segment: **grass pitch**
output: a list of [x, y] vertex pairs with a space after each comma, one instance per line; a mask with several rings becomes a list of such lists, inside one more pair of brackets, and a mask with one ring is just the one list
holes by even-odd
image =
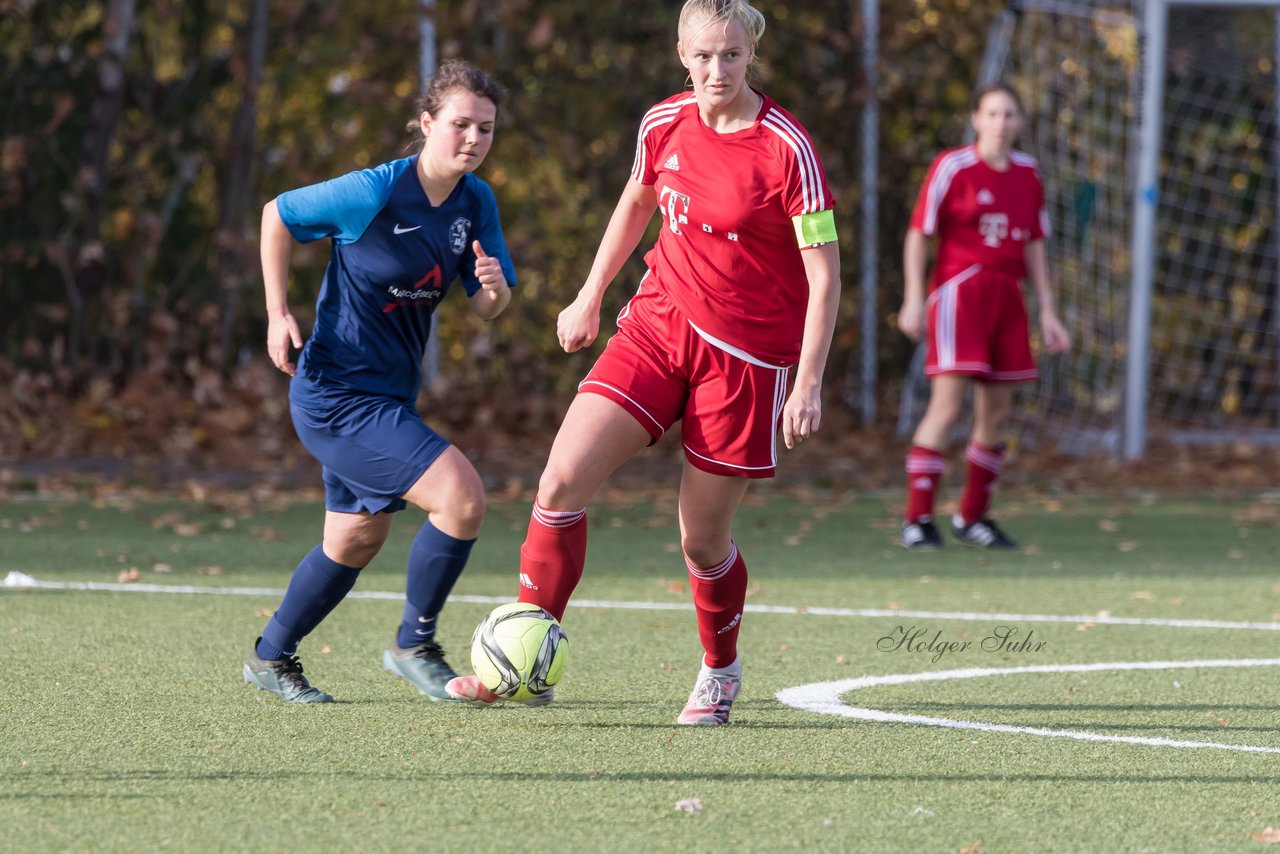
[[[951, 548], [934, 555], [907, 554], [893, 545], [897, 522], [880, 500], [797, 500], [766, 488], [749, 497], [736, 532], [752, 577], [742, 642], [746, 686], [728, 728], [690, 730], [672, 725], [696, 673], [699, 651], [670, 505], [664, 501], [602, 502], [592, 508], [591, 550], [584, 581], [566, 618], [572, 657], [555, 706], [480, 710], [433, 704], [382, 670], [378, 660], [400, 617], [394, 599], [350, 598], [301, 647], [309, 678], [341, 701], [329, 706], [289, 706], [241, 684], [240, 661], [279, 595], [136, 592], [146, 585], [283, 589], [294, 563], [320, 536], [321, 508], [310, 503], [266, 507], [220, 502], [29, 500], [0, 505], [0, 576], [16, 570], [47, 582], [124, 582], [126, 591], [0, 590], [0, 850], [261, 850], [302, 845], [321, 850], [524, 850], [679, 849], [940, 851], [1257, 850], [1280, 826], [1280, 752], [1244, 752], [1230, 747], [1280, 749], [1275, 665], [1035, 672], [874, 685], [844, 694], [845, 706], [954, 721], [1216, 745], [1196, 748], [861, 720], [794, 709], [774, 698], [784, 688], [869, 676], [1098, 663], [1270, 659], [1280, 656], [1280, 632], [1257, 625], [1280, 619], [1280, 507], [1274, 502], [1177, 499], [1027, 499], [1002, 504], [1002, 520], [1025, 549], [1008, 556]], [[493, 506], [473, 559], [455, 592], [463, 597], [512, 597], [527, 504]], [[406, 512], [356, 593], [398, 592], [416, 515]], [[469, 633], [492, 603], [462, 600], [447, 607], [439, 635], [456, 667], [467, 669]], [[1003, 626], [1018, 630], [1009, 643], [982, 645]]]

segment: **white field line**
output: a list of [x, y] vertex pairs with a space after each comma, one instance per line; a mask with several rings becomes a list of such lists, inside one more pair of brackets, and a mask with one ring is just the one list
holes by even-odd
[[[839, 698], [844, 694], [867, 687], [1030, 673], [1055, 673], [1186, 668], [1278, 666], [1280, 659], [1225, 659], [1221, 660], [1099, 663], [1068, 665], [1039, 665], [1010, 668], [970, 668], [957, 670], [871, 676], [793, 687], [776, 693], [781, 703], [805, 711], [869, 720], [1090, 741], [1280, 754], [1280, 748], [1133, 736], [1114, 736], [1081, 731], [1027, 727], [894, 713], [845, 705]], [[1079, 616], [773, 606], [746, 606], [746, 612], [844, 617], [946, 619], [966, 621], [1051, 622], [1234, 629], [1280, 630], [1280, 623], [1183, 619], [1129, 618], [1093, 615]], [[274, 588], [109, 583], [101, 582], [45, 582], [15, 572], [3, 579], [3, 588], [20, 589], [167, 594], [281, 597], [285, 590]], [[691, 604], [634, 601], [576, 600], [575, 606], [611, 609], [689, 611]], [[400, 601], [404, 596], [401, 592], [353, 591], [346, 598]], [[454, 595], [448, 601], [481, 604], [501, 604], [511, 600], [507, 597]]]
[[[1119, 617], [1108, 615], [1068, 615], [935, 611], [896, 609], [870, 609], [794, 606], [757, 605], [747, 604], [746, 613], [899, 619], [903, 618], [985, 622], [1027, 622], [1221, 629], [1280, 631], [1280, 622], [1256, 622], [1225, 620]], [[18, 589], [199, 595], [282, 597], [285, 591], [281, 588], [249, 587], [221, 587], [140, 583], [76, 582], [43, 581], [12, 571], [3, 581], [3, 588]], [[692, 611], [692, 603], [573, 599], [573, 606], [625, 610]], [[451, 595], [448, 601], [476, 604], [500, 604], [512, 601], [512, 597], [464, 595]], [[346, 599], [384, 600], [401, 601], [403, 592], [351, 591]]]
[[868, 687], [1034, 673], [1071, 673], [1084, 672], [1275, 666], [1280, 665], [1280, 659], [1219, 659], [1214, 660], [1125, 662], [1025, 666], [1006, 668], [971, 668], [943, 671], [870, 676], [798, 686], [780, 691], [775, 696], [781, 703], [796, 709], [869, 721], [899, 723], [1011, 734], [1020, 734], [1088, 741], [1185, 748], [1207, 748], [1243, 752], [1280, 754], [1280, 748], [1151, 737], [1108, 735], [1076, 730], [1021, 726], [895, 713], [846, 705], [840, 698], [850, 692]]

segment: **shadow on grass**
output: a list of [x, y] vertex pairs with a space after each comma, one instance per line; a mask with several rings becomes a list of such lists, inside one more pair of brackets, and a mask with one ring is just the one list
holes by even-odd
[[[7, 782], [40, 781], [42, 786], [65, 784], [101, 784], [116, 785], [145, 782], [161, 785], [180, 783], [311, 783], [327, 778], [333, 781], [367, 783], [411, 781], [425, 778], [473, 783], [484, 782], [619, 783], [688, 782], [862, 784], [909, 783], [915, 784], [946, 783], [1146, 784], [1189, 783], [1203, 785], [1267, 784], [1275, 779], [1269, 774], [1246, 775], [1186, 774], [1141, 775], [1137, 774], [999, 773], [901, 773], [897, 774], [736, 772], [726, 771], [700, 773], [688, 772], [505, 770], [466, 769], [451, 771], [425, 767], [421, 774], [387, 774], [354, 772], [349, 769], [327, 771], [316, 769], [231, 772], [186, 772], [173, 770], [145, 769], [103, 773], [88, 773], [49, 771], [12, 773]], [[45, 791], [0, 793], [0, 800], [52, 799], [144, 798], [148, 795], [98, 794], [69, 794]]]

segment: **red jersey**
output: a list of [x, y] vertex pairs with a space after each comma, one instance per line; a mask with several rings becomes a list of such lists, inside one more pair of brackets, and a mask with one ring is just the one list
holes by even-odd
[[654, 186], [665, 221], [655, 247], [646, 255], [651, 280], [666, 293], [704, 339], [725, 349], [736, 349], [772, 366], [788, 366], [798, 361], [808, 296], [808, 282], [791, 217], [827, 210], [834, 205], [819, 158], [806, 131], [794, 118], [765, 95], [754, 125], [734, 133], [718, 134], [702, 123], [694, 95], [683, 93], [659, 103], [647, 112], [640, 127], [632, 177], [642, 184]]
[[1010, 152], [1008, 170], [996, 171], [979, 157], [975, 144], [943, 152], [934, 160], [920, 193], [909, 225], [928, 236], [939, 235], [938, 250], [930, 290], [977, 263], [1021, 280], [1026, 278], [1025, 249], [1028, 243], [1049, 236], [1050, 228], [1044, 205], [1044, 192], [1035, 160], [1022, 152]]

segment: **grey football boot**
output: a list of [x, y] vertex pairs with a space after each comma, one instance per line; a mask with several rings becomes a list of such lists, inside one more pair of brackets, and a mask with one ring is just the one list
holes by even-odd
[[303, 673], [302, 664], [296, 655], [273, 660], [265, 660], [258, 657], [255, 646], [246, 658], [243, 667], [244, 682], [272, 694], [287, 702], [300, 703], [333, 703], [333, 697], [311, 686]]
[[458, 675], [445, 660], [443, 648], [432, 639], [406, 649], [400, 648], [395, 640], [383, 653], [382, 662], [385, 668], [394, 675], [411, 683], [433, 702], [457, 702], [445, 689], [446, 684]]

